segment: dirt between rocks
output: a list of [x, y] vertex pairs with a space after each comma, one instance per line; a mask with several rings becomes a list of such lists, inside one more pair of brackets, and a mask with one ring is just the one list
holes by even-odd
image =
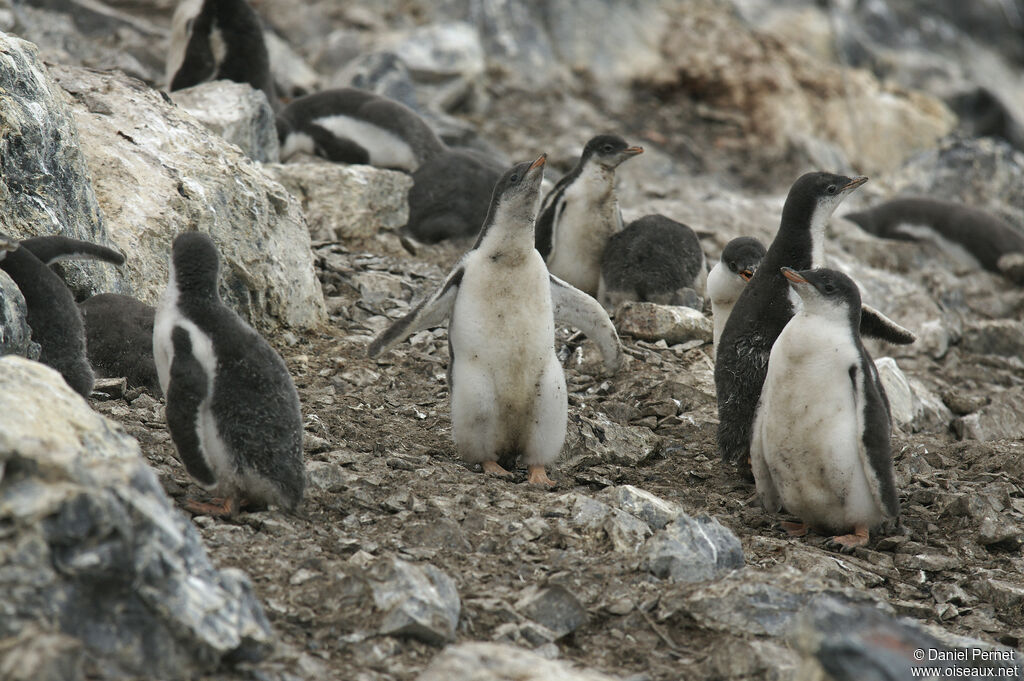
[[[492, 640], [502, 624], [519, 620], [514, 604], [529, 585], [561, 584], [579, 599], [588, 615], [579, 630], [540, 650], [625, 679], [706, 679], [713, 652], [755, 638], [744, 631], [720, 632], [658, 608], [660, 599], [702, 586], [674, 585], [641, 570], [638, 557], [612, 551], [608, 536], [589, 536], [560, 522], [568, 512], [562, 495], [572, 491], [591, 496], [606, 486], [630, 484], [679, 504], [690, 514], [710, 513], [741, 537], [747, 565], [768, 571], [785, 565], [875, 594], [901, 613], [952, 632], [1019, 647], [1024, 634], [1021, 594], [1024, 570], [1019, 538], [1024, 522], [1024, 447], [1019, 443], [960, 443], [949, 436], [893, 435], [903, 527], [848, 556], [825, 546], [826, 537], [788, 538], [759, 507], [753, 486], [719, 463], [715, 445], [716, 413], [709, 346], [686, 349], [623, 339], [631, 360], [617, 375], [607, 376], [591, 343], [563, 355], [569, 391], [570, 419], [602, 413], [614, 422], [658, 437], [654, 454], [635, 466], [608, 460], [577, 467], [556, 464], [549, 473], [559, 486], [549, 491], [526, 485], [524, 470], [513, 483], [485, 476], [461, 463], [452, 445], [446, 384], [447, 341], [444, 329], [421, 332], [375, 362], [365, 355], [369, 339], [437, 286], [468, 244], [433, 245], [410, 257], [390, 234], [361, 244], [329, 244], [316, 247], [317, 265], [331, 317], [321, 332], [269, 338], [286, 360], [300, 393], [306, 426], [306, 455], [312, 483], [296, 516], [274, 510], [242, 514], [233, 521], [194, 519], [215, 564], [247, 571], [281, 642], [272, 658], [208, 678], [376, 680], [416, 678], [440, 649], [416, 640], [377, 635], [378, 614], [365, 575], [379, 556], [432, 564], [455, 579], [462, 605], [456, 641]], [[170, 496], [203, 496], [178, 462], [163, 419], [162, 402], [134, 389], [121, 399], [93, 400], [94, 408], [120, 422], [138, 441]], [[954, 382], [959, 366], [977, 366], [955, 358], [955, 348], [943, 365], [924, 359], [909, 364], [916, 370], [932, 369]], [[1011, 366], [982, 368], [991, 382], [1019, 383]], [[769, 669], [748, 678], [775, 678]], [[571, 333], [559, 330], [560, 348]]]

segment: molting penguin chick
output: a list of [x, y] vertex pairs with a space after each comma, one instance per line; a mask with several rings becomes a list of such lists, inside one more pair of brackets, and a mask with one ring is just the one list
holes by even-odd
[[153, 395], [161, 395], [153, 354], [153, 336], [155, 308], [129, 296], [111, 293], [103, 293], [91, 297], [79, 304], [85, 330], [88, 358], [94, 370], [102, 377], [126, 377], [128, 386], [145, 388]]
[[601, 261], [607, 243], [612, 235], [622, 230], [623, 223], [614, 189], [616, 168], [625, 161], [641, 153], [642, 147], [630, 147], [622, 137], [611, 135], [601, 135], [591, 139], [584, 148], [580, 160], [571, 172], [563, 177], [545, 197], [537, 223], [536, 236], [536, 248], [545, 259], [551, 273], [592, 296], [597, 295], [601, 271]]
[[170, 46], [166, 67], [166, 80], [168, 92], [210, 81], [224, 79], [247, 84], [264, 92], [272, 108], [276, 110], [279, 106], [260, 19], [245, 0], [183, 0], [178, 6], [173, 17]]
[[1024, 285], [1024, 269], [1018, 265], [1024, 256], [1024, 234], [994, 214], [959, 203], [923, 197], [905, 197], [890, 200], [863, 211], [843, 215], [863, 229], [881, 238], [901, 240], [934, 240], [955, 255], [958, 249], [964, 249], [986, 270], [1003, 274], [1019, 285]]
[[634, 221], [609, 239], [603, 253], [597, 299], [608, 309], [614, 309], [624, 301], [652, 302], [669, 305], [685, 305], [701, 309], [707, 278], [706, 260], [698, 238], [690, 227], [661, 215], [649, 215]]
[[192, 512], [231, 516], [242, 504], [277, 504], [293, 511], [302, 500], [305, 484], [302, 444], [303, 427], [298, 395], [283, 360], [261, 336], [222, 302], [218, 291], [219, 257], [212, 240], [201, 232], [183, 232], [174, 241], [167, 289], [158, 307], [154, 325], [153, 352], [160, 384], [165, 396], [168, 428], [182, 461], [191, 476], [204, 488], [216, 490], [223, 498], [222, 504], [203, 504], [192, 501], [185, 505]]
[[96, 244], [60, 236], [47, 236], [27, 239], [20, 243], [0, 236], [0, 266], [18, 286], [25, 298], [28, 324], [32, 332], [32, 338], [40, 347], [39, 361], [59, 371], [71, 388], [86, 398], [91, 394], [95, 378], [87, 356], [85, 332], [80, 312], [71, 293], [63, 281], [47, 265], [63, 258], [96, 257], [118, 265], [124, 263], [124, 256], [116, 251]]
[[276, 115], [282, 162], [298, 152], [314, 154], [335, 162], [373, 165], [412, 173], [428, 160], [442, 153], [447, 148], [426, 122], [410, 108], [401, 103], [365, 90], [350, 88], [338, 88], [299, 97], [288, 104]]
[[555, 318], [569, 322], [596, 341], [606, 364], [617, 370], [622, 360], [622, 349], [609, 318], [597, 301], [551, 275], [534, 246], [534, 230], [545, 156], [531, 163], [521, 163], [508, 170], [495, 185], [487, 217], [473, 248], [459, 261], [439, 290], [377, 337], [369, 347], [369, 355], [374, 358], [417, 331], [438, 325], [450, 317], [448, 332], [450, 356], [448, 377], [451, 400], [452, 433], [458, 453], [467, 462], [480, 463], [485, 472], [506, 477], [520, 455], [529, 469], [528, 483], [553, 485], [544, 468], [557, 458], [566, 435], [567, 401], [564, 375], [554, 350]]
[[751, 237], [739, 237], [730, 241], [723, 250], [719, 261], [711, 270], [707, 278], [707, 292], [711, 302], [714, 325], [713, 347], [716, 354], [721, 333], [736, 301], [748, 282], [753, 276], [766, 252], [764, 245], [758, 239]]
[[842, 547], [851, 548], [867, 544], [870, 528], [898, 515], [899, 507], [890, 448], [891, 427], [888, 402], [875, 366], [860, 340], [861, 301], [857, 286], [844, 274], [828, 269], [797, 271], [782, 267], [781, 272], [802, 300], [801, 309], [789, 320], [772, 347], [754, 423], [750, 454], [758, 494], [766, 510], [773, 513], [784, 507], [803, 522], [784, 526], [793, 535], [805, 534], [808, 526], [826, 533], [846, 533], [832, 539]]

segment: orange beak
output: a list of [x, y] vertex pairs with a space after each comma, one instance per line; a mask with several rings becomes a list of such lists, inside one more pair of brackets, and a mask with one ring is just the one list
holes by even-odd
[[865, 176], [860, 176], [855, 178], [841, 188], [843, 191], [847, 190], [851, 190], [856, 188], [868, 181], [869, 178]]
[[748, 269], [744, 269], [738, 273], [741, 278], [746, 282], [750, 281], [754, 273]]
[[797, 283], [807, 283], [807, 280], [801, 276], [794, 270], [788, 267], [781, 268], [781, 272], [785, 278], [792, 282]]
[[643, 153], [643, 148], [639, 146], [633, 146], [635, 147], [630, 147], [626, 149], [624, 153], [631, 155], [637, 155]]
[[532, 170], [539, 167], [544, 165], [546, 161], [546, 153], [542, 153], [541, 156], [536, 159], [530, 167], [529, 170]]

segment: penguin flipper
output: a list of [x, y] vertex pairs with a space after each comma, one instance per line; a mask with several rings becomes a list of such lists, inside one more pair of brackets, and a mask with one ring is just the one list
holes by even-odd
[[77, 259], [90, 258], [102, 260], [119, 266], [125, 262], [125, 256], [119, 252], [107, 247], [87, 241], [56, 235], [27, 238], [21, 241], [21, 246], [34, 255], [45, 264], [49, 265], [63, 259]]
[[558, 210], [562, 198], [560, 193], [550, 204], [542, 208], [536, 221], [535, 234], [535, 247], [541, 255], [546, 261], [553, 249], [553, 242], [554, 236], [553, 231], [554, 227], [555, 215]]
[[462, 267], [458, 266], [448, 277], [443, 286], [430, 297], [419, 304], [409, 313], [397, 321], [374, 339], [368, 349], [368, 356], [373, 359], [419, 330], [439, 326], [451, 313], [464, 272]]
[[[770, 469], [765, 461], [761, 447], [760, 439], [756, 436], [752, 440], [750, 448], [750, 465], [755, 480], [758, 497], [765, 511], [774, 514], [779, 512], [782, 508], [781, 498], [772, 478]], [[756, 423], [754, 429], [755, 433], [759, 432], [761, 423]]]
[[334, 162], [365, 165], [370, 164], [370, 154], [366, 149], [353, 140], [346, 138], [337, 137], [329, 131], [319, 125], [311, 124], [306, 131], [314, 141], [314, 148], [316, 155]]
[[892, 462], [890, 438], [891, 430], [888, 401], [873, 363], [869, 357], [863, 357], [859, 366], [853, 365], [849, 370], [853, 392], [858, 431], [862, 434], [858, 444], [858, 451], [869, 489], [876, 504], [891, 518], [899, 515], [899, 503]]
[[914, 333], [893, 321], [877, 310], [866, 304], [862, 304], [860, 327], [860, 334], [898, 345], [908, 345], [913, 343], [918, 339]]
[[605, 365], [613, 372], [617, 371], [623, 363], [623, 351], [621, 343], [607, 313], [597, 300], [549, 273], [552, 305], [555, 320], [569, 324], [577, 328], [597, 344]]
[[183, 464], [192, 477], [200, 484], [208, 488], [216, 485], [216, 478], [203, 454], [198, 432], [199, 409], [208, 392], [208, 378], [200, 362], [192, 352], [191, 338], [187, 330], [177, 325], [172, 332], [174, 355], [170, 370], [170, 378], [166, 396], [166, 404], [171, 406], [166, 412], [168, 428]]

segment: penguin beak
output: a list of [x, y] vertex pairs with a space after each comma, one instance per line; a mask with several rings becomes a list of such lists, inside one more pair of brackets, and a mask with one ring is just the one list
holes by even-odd
[[809, 283], [808, 280], [803, 277], [796, 271], [788, 267], [782, 267], [781, 272], [785, 278], [794, 283]]
[[643, 147], [637, 146], [633, 146], [635, 147], [630, 147], [624, 150], [623, 154], [624, 153], [629, 156], [633, 156], [641, 154], [644, 150]]
[[868, 181], [869, 178], [865, 176], [859, 176], [854, 178], [848, 183], [842, 187], [841, 191], [846, 192], [851, 191], [855, 189], [863, 184]]
[[750, 268], [741, 270], [738, 274], [745, 282], [749, 282], [755, 272]]
[[546, 153], [542, 153], [540, 157], [537, 158], [529, 168], [530, 171], [543, 166], [546, 161]]

